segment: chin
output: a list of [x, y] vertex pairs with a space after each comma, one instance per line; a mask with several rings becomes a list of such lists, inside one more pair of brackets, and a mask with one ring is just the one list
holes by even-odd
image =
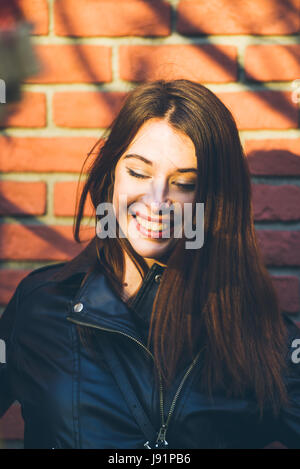
[[166, 255], [170, 248], [170, 242], [165, 242], [164, 245], [159, 246], [157, 241], [152, 241], [142, 240], [138, 242], [136, 241], [138, 240], [132, 240], [128, 239], [132, 247], [137, 254], [144, 258], [155, 259], [159, 260], [161, 258]]

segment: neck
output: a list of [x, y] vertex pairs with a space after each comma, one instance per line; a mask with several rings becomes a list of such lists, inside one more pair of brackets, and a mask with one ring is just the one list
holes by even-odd
[[154, 263], [158, 264], [164, 267], [166, 267], [166, 264], [164, 262], [156, 260], [157, 259], [144, 258], [144, 259], [149, 267], [150, 269]]

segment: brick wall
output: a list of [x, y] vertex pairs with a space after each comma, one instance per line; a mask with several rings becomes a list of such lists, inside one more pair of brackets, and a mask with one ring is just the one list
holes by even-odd
[[[293, 97], [292, 81], [300, 77], [300, 46], [297, 35], [300, 25], [299, 0], [212, 0], [208, 2], [201, 0], [20, 0], [24, 15], [34, 24], [33, 45], [42, 65], [40, 74], [29, 79], [23, 84], [23, 100], [10, 116], [0, 134], [0, 192], [1, 238], [0, 303], [3, 309], [18, 283], [26, 273], [39, 266], [69, 259], [81, 250], [72, 240], [72, 225], [78, 176], [88, 152], [119, 109], [126, 93], [139, 82], [161, 78], [189, 78], [203, 83], [218, 95], [234, 114], [250, 164], [253, 186], [253, 202], [256, 226], [267, 265], [279, 294], [282, 309], [300, 320], [300, 157], [299, 105]], [[21, 446], [23, 428], [17, 404], [0, 421], [0, 433], [6, 446]], [[92, 234], [87, 217], [86, 240]], [[92, 212], [87, 206], [86, 217]]]

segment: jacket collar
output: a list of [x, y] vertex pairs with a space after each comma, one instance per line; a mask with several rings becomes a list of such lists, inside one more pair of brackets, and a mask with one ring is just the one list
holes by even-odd
[[48, 280], [53, 281], [63, 282], [67, 280], [71, 277], [78, 274], [82, 273], [86, 273], [90, 270], [94, 270], [97, 264], [96, 237], [94, 237], [84, 249], [75, 257], [61, 266], [59, 270], [54, 273]]
[[75, 296], [69, 304], [68, 315], [68, 320], [101, 329], [115, 331], [132, 337], [142, 342], [142, 340], [132, 316], [132, 308], [143, 318], [148, 318], [151, 311], [154, 298], [159, 285], [156, 281], [156, 276], [163, 274], [165, 267], [155, 263], [150, 268], [141, 285], [134, 302], [130, 307], [118, 297], [111, 287], [106, 276], [96, 268], [97, 264], [96, 237], [94, 237], [83, 251], [70, 261], [62, 265], [60, 269], [51, 276], [50, 281], [60, 282], [64, 282], [75, 275], [91, 272], [86, 281], [78, 290]]

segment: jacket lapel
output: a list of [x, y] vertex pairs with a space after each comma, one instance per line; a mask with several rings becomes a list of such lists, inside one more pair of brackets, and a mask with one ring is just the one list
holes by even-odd
[[132, 313], [129, 308], [115, 293], [110, 286], [108, 280], [104, 274], [100, 272], [92, 272], [83, 286], [80, 288], [69, 306], [68, 320], [74, 320], [81, 324], [105, 330], [119, 332], [134, 338], [140, 341], [142, 340], [137, 330], [132, 317]]
[[96, 236], [90, 242], [86, 248], [74, 258], [60, 267], [60, 269], [51, 276], [49, 280], [55, 282], [62, 283], [68, 280], [75, 275], [82, 274], [89, 272], [89, 275], [86, 281], [78, 290], [72, 301], [69, 305], [68, 316], [68, 320], [105, 330], [115, 331], [129, 336], [139, 341], [143, 340], [137, 329], [133, 315], [132, 308], [144, 319], [149, 315], [152, 308], [153, 300], [158, 287], [157, 283], [154, 280], [156, 274], [161, 274], [165, 268], [158, 264], [154, 263], [144, 279], [137, 295], [137, 300], [130, 307], [118, 297], [111, 287], [107, 278], [96, 266], [100, 264], [97, 258], [96, 243]]

